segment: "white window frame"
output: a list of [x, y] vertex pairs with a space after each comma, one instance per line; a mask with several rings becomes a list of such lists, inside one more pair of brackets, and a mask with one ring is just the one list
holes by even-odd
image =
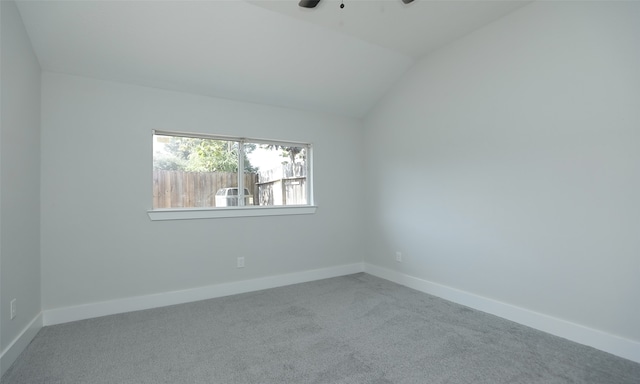
[[232, 141], [238, 142], [241, 149], [245, 143], [268, 144], [305, 147], [307, 152], [306, 166], [307, 170], [306, 194], [308, 203], [304, 205], [274, 206], [244, 206], [244, 179], [241, 175], [244, 168], [244, 161], [243, 150], [238, 150], [238, 200], [239, 206], [229, 207], [170, 208], [150, 209], [146, 212], [152, 221], [175, 220], [204, 219], [244, 217], [295, 215], [314, 214], [317, 208], [314, 204], [313, 187], [313, 145], [308, 143], [289, 141], [261, 139], [209, 134], [185, 132], [153, 130], [151, 136], [158, 135]]

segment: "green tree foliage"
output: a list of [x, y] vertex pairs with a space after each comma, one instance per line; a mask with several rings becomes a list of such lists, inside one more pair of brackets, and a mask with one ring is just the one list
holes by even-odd
[[153, 165], [154, 169], [161, 170], [169, 170], [176, 171], [185, 169], [187, 165], [186, 161], [180, 158], [173, 156], [169, 156], [158, 155], [154, 156]]
[[306, 161], [306, 151], [304, 147], [286, 146], [279, 145], [273, 144], [264, 145], [264, 148], [272, 150], [282, 150], [281, 156], [289, 159], [293, 165], [297, 161], [295, 160], [302, 161]]
[[[166, 170], [179, 170], [195, 172], [238, 172], [238, 157], [239, 143], [231, 141], [180, 137], [170, 137], [169, 141], [164, 144], [164, 153], [154, 155], [154, 168]], [[252, 144], [245, 145], [244, 166], [245, 172], [256, 172], [256, 167], [255, 169], [245, 155], [255, 150], [256, 146]]]

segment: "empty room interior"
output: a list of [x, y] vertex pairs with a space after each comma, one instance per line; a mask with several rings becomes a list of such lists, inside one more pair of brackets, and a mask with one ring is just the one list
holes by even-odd
[[0, 82], [0, 383], [640, 383], [640, 1], [461, 1], [407, 0], [51, 1], [1, 0]]

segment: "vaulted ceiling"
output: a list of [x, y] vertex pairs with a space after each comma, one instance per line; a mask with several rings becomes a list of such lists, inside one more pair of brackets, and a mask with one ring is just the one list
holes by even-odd
[[159, 1], [49, 1], [17, 1], [18, 7], [38, 58], [44, 70], [251, 102], [359, 117], [364, 116], [401, 75], [419, 58], [446, 44], [523, 6], [530, 1], [448, 1], [418, 0], [406, 5], [399, 0], [344, 0], [345, 8], [339, 9], [340, 0], [324, 0], [313, 10], [297, 7], [297, 0]]

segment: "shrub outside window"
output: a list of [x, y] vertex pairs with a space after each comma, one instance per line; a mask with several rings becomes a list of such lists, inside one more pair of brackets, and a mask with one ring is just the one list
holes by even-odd
[[307, 143], [265, 140], [178, 132], [153, 131], [153, 210], [194, 209], [226, 209], [299, 206], [311, 206], [311, 145]]

